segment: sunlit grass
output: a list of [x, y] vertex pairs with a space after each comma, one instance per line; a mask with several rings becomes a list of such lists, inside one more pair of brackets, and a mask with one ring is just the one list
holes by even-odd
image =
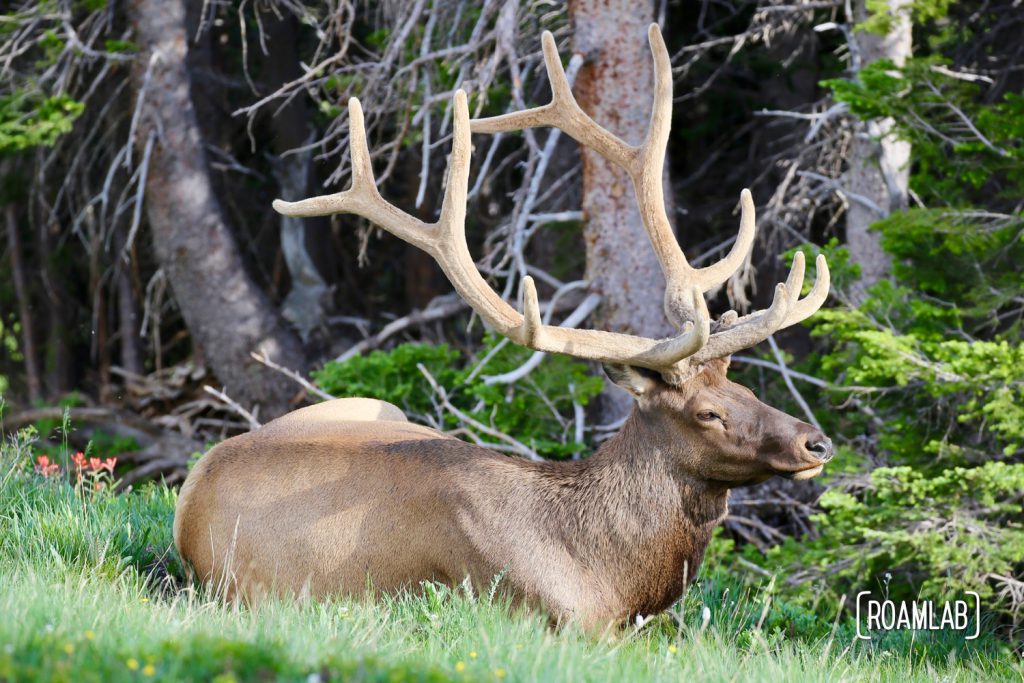
[[855, 643], [847, 629], [770, 602], [768, 590], [748, 591], [724, 578], [705, 578], [678, 606], [639, 629], [630, 627], [599, 640], [570, 629], [551, 630], [542, 614], [511, 610], [507, 603], [460, 589], [426, 585], [423, 594], [378, 601], [268, 602], [253, 610], [222, 603], [187, 583], [170, 539], [175, 492], [156, 484], [123, 496], [85, 490], [57, 476], [45, 479], [33, 471], [30, 450], [7, 443], [0, 459], [0, 680], [116, 681], [121, 680], [325, 680], [584, 681], [689, 680], [784, 681], [897, 680], [901, 682], [947, 680], [1021, 680], [1022, 668], [1009, 648], [992, 643], [963, 652], [945, 642], [892, 642], [883, 650]]

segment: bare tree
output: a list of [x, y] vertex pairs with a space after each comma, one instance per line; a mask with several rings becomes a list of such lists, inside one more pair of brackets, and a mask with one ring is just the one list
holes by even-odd
[[261, 405], [265, 416], [283, 413], [294, 390], [287, 379], [251, 359], [250, 352], [258, 349], [289, 367], [302, 368], [306, 363], [300, 342], [246, 272], [238, 247], [226, 223], [209, 177], [203, 145], [191, 97], [191, 83], [185, 62], [188, 43], [185, 28], [185, 9], [182, 0], [136, 0], [131, 3], [131, 20], [142, 52], [134, 77], [139, 104], [136, 144], [143, 155], [151, 152], [146, 180], [146, 207], [157, 257], [165, 271], [190, 333], [217, 377], [238, 402]]
[[[888, 276], [891, 266], [890, 258], [882, 249], [878, 233], [869, 231], [870, 225], [896, 211], [906, 208], [909, 176], [910, 144], [895, 137], [892, 118], [856, 122], [845, 181], [850, 201], [846, 221], [847, 242], [851, 259], [861, 267], [861, 280], [852, 293], [856, 302], [862, 299], [867, 288]], [[912, 35], [910, 14], [911, 3], [906, 0], [887, 0], [886, 7], [890, 15], [889, 28], [885, 35], [858, 30], [851, 40], [851, 68], [855, 71], [881, 59], [887, 59], [901, 67], [911, 55]], [[860, 23], [867, 18], [866, 0], [857, 0], [854, 19]]]

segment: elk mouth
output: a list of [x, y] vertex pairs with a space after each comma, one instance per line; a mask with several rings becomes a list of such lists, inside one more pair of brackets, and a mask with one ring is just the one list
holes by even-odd
[[820, 474], [823, 470], [825, 463], [821, 463], [801, 470], [791, 471], [784, 471], [776, 470], [775, 472], [777, 475], [790, 480], [800, 481], [813, 478]]

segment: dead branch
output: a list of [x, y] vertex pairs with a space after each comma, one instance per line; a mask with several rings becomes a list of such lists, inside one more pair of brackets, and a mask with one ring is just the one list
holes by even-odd
[[230, 410], [246, 420], [250, 430], [254, 430], [260, 428], [261, 424], [254, 415], [228, 396], [224, 391], [216, 389], [209, 385], [204, 385], [203, 390], [207, 393], [215, 397], [229, 408]]
[[505, 444], [511, 451], [535, 461], [543, 460], [535, 451], [519, 441], [501, 431], [480, 422], [451, 404], [446, 389], [440, 385], [428, 370], [421, 363], [417, 363], [417, 368], [425, 377], [444, 408], [462, 422], [476, 430], [497, 439]]
[[329, 394], [310, 382], [297, 372], [273, 362], [263, 350], [259, 352], [251, 352], [250, 355], [253, 359], [271, 369], [283, 374], [299, 384], [306, 390], [324, 400], [332, 400], [338, 397]]
[[344, 362], [364, 352], [378, 347], [391, 337], [413, 327], [445, 319], [468, 308], [467, 304], [455, 294], [449, 294], [433, 299], [423, 311], [417, 310], [390, 323], [374, 336], [357, 343], [335, 359], [335, 362]]
[[773, 336], [769, 336], [767, 340], [776, 359], [777, 364], [784, 381], [791, 394], [807, 418], [809, 423], [819, 430], [822, 429], [813, 412], [793, 382], [791, 373]]

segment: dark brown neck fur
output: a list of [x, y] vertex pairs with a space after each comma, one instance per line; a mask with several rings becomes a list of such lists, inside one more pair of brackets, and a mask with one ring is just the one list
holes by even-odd
[[728, 489], [694, 479], [679, 469], [677, 454], [655, 447], [665, 439], [657, 437], [661, 428], [635, 409], [619, 433], [589, 458], [581, 461], [537, 464], [536, 468], [542, 477], [539, 489], [544, 499], [542, 523], [549, 529], [553, 539], [562, 543], [580, 563], [609, 580], [632, 615], [660, 612], [679, 598], [698, 570], [713, 530], [726, 513]]

